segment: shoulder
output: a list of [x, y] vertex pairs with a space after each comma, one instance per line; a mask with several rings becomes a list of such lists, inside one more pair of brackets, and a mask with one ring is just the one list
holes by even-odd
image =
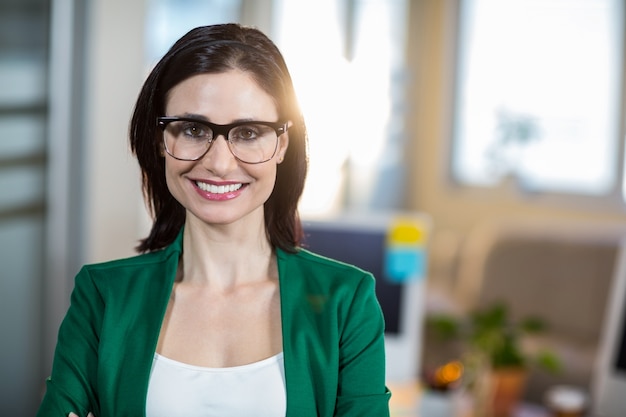
[[374, 287], [374, 278], [371, 273], [352, 265], [314, 253], [305, 249], [300, 248], [294, 253], [289, 253], [280, 251], [278, 255], [279, 263], [279, 267], [286, 276], [284, 281], [299, 282], [306, 286], [329, 287], [348, 287], [353, 288], [363, 286], [370, 287]]
[[377, 328], [382, 326], [382, 314], [376, 296], [374, 275], [355, 266], [316, 254], [304, 249], [300, 249], [294, 253], [279, 252], [278, 256], [281, 293], [281, 302], [291, 321], [312, 320], [322, 328], [326, 328], [331, 323], [336, 323], [338, 332], [350, 323], [369, 323]]
[[114, 291], [114, 292], [135, 290], [142, 291], [155, 286], [159, 287], [174, 279], [178, 263], [178, 252], [166, 248], [166, 249], [121, 259], [84, 265], [76, 277], [75, 282], [75, 287], [93, 287], [100, 292]]
[[92, 272], [101, 272], [129, 269], [139, 269], [157, 267], [168, 260], [167, 252], [165, 249], [153, 252], [147, 253], [120, 259], [84, 265], [83, 269]]
[[311, 268], [338, 272], [343, 273], [347, 273], [351, 275], [357, 275], [362, 276], [363, 274], [370, 275], [370, 273], [350, 264], [345, 263], [338, 260], [326, 257], [302, 248], [297, 248], [295, 253], [280, 252], [279, 256], [283, 258], [287, 263]]

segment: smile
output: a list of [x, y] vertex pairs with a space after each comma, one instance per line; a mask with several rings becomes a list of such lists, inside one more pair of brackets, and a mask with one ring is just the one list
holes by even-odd
[[203, 182], [195, 181], [196, 185], [202, 190], [209, 193], [216, 194], [224, 194], [233, 192], [238, 190], [244, 185], [240, 183], [224, 185], [218, 185], [208, 184]]

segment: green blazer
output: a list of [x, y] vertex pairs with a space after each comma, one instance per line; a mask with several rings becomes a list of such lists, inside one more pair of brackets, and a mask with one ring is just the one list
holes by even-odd
[[[85, 266], [77, 275], [69, 309], [60, 327], [51, 376], [47, 380], [47, 390], [38, 413], [38, 417], [66, 417], [71, 410], [84, 417], [90, 410], [98, 417], [145, 416], [145, 404], [150, 372], [162, 321], [172, 289], [182, 248], [182, 231], [174, 243], [162, 250], [122, 260]], [[390, 395], [384, 380], [384, 322], [375, 294], [373, 277], [368, 272], [301, 250], [293, 254], [277, 250], [280, 290], [287, 405], [286, 417], [385, 417], [389, 416], [388, 402]]]

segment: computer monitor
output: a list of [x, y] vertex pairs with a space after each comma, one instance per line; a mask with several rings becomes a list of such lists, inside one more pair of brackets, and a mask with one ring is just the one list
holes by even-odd
[[592, 403], [592, 415], [599, 417], [626, 417], [626, 240], [621, 243], [618, 253], [612, 285], [606, 311], [604, 325], [596, 368], [594, 373]]
[[[413, 276], [403, 282], [396, 282], [387, 276], [385, 265], [388, 232], [398, 215], [346, 215], [324, 220], [303, 220], [305, 238], [303, 246], [316, 253], [357, 266], [373, 274], [376, 279], [376, 292], [385, 320], [386, 376], [388, 383], [400, 383], [415, 380], [420, 372], [422, 320], [424, 309], [425, 276]], [[415, 219], [423, 227], [428, 225], [428, 217], [420, 214], [409, 214], [402, 217]]]

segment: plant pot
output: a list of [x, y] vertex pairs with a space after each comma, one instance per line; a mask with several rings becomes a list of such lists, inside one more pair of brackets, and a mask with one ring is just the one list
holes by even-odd
[[471, 413], [472, 417], [511, 417], [524, 392], [527, 375], [526, 369], [515, 367], [494, 369], [490, 367], [484, 367], [482, 370], [477, 372], [469, 390], [469, 394], [473, 405]]
[[510, 417], [518, 404], [524, 392], [528, 373], [526, 369], [518, 367], [513, 367], [509, 368], [501, 368], [492, 370], [490, 377], [492, 417]]

